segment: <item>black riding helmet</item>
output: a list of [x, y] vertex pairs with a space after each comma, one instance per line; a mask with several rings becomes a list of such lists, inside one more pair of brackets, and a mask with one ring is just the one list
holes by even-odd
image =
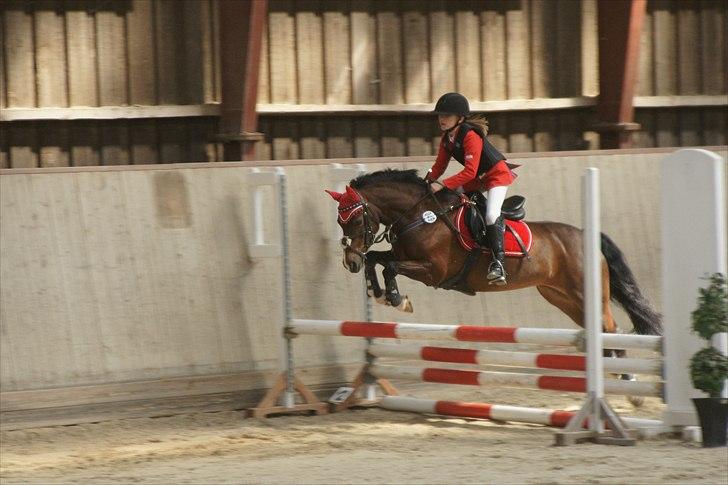
[[459, 93], [451, 92], [452, 93], [447, 93], [441, 96], [438, 100], [433, 111], [434, 114], [452, 114], [462, 116], [468, 116], [470, 113], [469, 103], [466, 97]]

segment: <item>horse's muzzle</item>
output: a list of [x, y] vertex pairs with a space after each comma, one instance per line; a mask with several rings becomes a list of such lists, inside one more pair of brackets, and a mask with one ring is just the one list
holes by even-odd
[[351, 251], [346, 251], [344, 255], [342, 263], [346, 269], [352, 273], [358, 273], [362, 268], [364, 264], [364, 257], [359, 253]]

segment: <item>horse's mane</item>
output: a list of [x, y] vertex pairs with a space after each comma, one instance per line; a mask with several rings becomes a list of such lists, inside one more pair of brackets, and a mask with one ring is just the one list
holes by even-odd
[[425, 180], [417, 175], [417, 169], [402, 170], [396, 169], [387, 169], [362, 175], [351, 181], [350, 186], [355, 189], [360, 189], [372, 185], [382, 183], [399, 183], [410, 184], [424, 188], [428, 186]]

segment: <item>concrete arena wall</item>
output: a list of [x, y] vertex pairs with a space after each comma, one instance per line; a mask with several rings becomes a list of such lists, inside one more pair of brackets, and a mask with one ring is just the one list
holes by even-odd
[[[0, 177], [0, 272], [0, 384], [5, 397], [19, 391], [218, 375], [253, 375], [226, 386], [244, 390], [268, 387], [277, 368], [281, 311], [280, 260], [276, 258], [251, 259], [247, 240], [251, 239], [250, 198], [245, 167], [209, 164], [190, 168], [103, 171], [7, 173]], [[657, 308], [661, 308], [658, 167], [665, 152], [637, 154], [602, 154], [512, 159], [522, 164], [513, 192], [527, 196], [527, 220], [556, 220], [580, 226], [580, 176], [586, 166], [601, 168], [603, 228], [624, 251], [643, 290]], [[301, 318], [356, 319], [363, 317], [361, 275], [351, 275], [342, 267], [339, 243], [329, 237], [334, 219], [334, 204], [323, 191], [328, 184], [328, 165], [287, 166], [294, 316]], [[400, 277], [400, 289], [412, 298], [416, 310], [411, 316], [375, 305], [374, 319], [437, 323], [461, 323], [574, 328], [572, 323], [531, 289], [473, 297], [431, 288]], [[295, 355], [303, 380], [312, 385], [344, 381], [362, 358], [360, 339], [302, 337], [296, 340]], [[266, 209], [269, 236], [277, 238], [276, 210]], [[169, 392], [195, 394], [217, 390], [186, 385]], [[426, 170], [429, 164], [407, 162], [388, 166]], [[622, 328], [629, 328], [628, 318], [620, 311], [616, 315]], [[385, 168], [383, 164], [368, 164], [369, 171]]]

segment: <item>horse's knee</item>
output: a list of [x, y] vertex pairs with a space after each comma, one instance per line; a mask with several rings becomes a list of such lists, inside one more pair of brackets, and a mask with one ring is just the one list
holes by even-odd
[[398, 274], [396, 266], [396, 263], [390, 263], [386, 264], [382, 273], [386, 280], [390, 280], [394, 279], [397, 275]]
[[368, 278], [366, 282], [367, 286], [367, 296], [375, 298], [378, 302], [382, 297], [384, 293], [378, 283], [376, 283], [369, 279]]

